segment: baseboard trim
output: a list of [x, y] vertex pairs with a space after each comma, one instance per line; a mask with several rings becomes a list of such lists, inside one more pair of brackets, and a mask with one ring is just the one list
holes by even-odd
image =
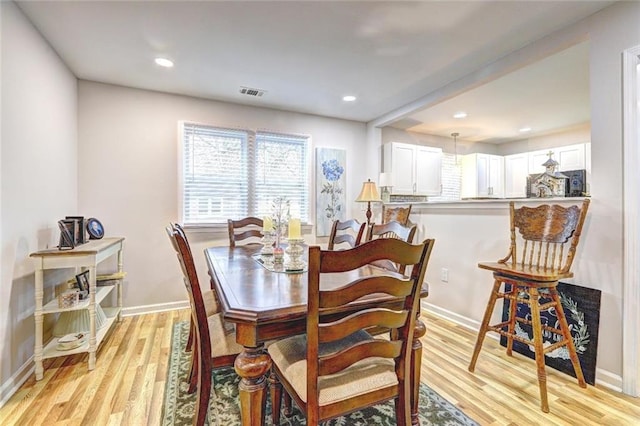
[[0, 408], [2, 408], [6, 403], [28, 379], [35, 371], [34, 358], [32, 355], [7, 381], [0, 386]]
[[[480, 326], [480, 322], [465, 317], [453, 312], [431, 304], [424, 301], [422, 301], [421, 305], [424, 310], [436, 316], [452, 322], [458, 325], [475, 332], [479, 330]], [[622, 377], [605, 370], [596, 367], [596, 384], [614, 391], [622, 393]], [[495, 340], [499, 339], [498, 335], [494, 333], [488, 333], [485, 338], [491, 338]]]
[[452, 322], [465, 328], [472, 331], [478, 331], [480, 327], [480, 322], [476, 321], [460, 315], [454, 312], [447, 310], [435, 305], [429, 303], [425, 301], [422, 301], [421, 305], [423, 309], [434, 315], [442, 318]]
[[122, 315], [126, 317], [131, 316], [153, 313], [163, 312], [182, 309], [188, 309], [190, 306], [188, 301], [181, 301], [177, 302], [173, 302], [157, 304], [128, 307], [122, 309]]

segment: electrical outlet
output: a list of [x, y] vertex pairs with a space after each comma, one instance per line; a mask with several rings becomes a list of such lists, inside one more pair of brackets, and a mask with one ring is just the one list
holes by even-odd
[[440, 278], [442, 282], [448, 282], [449, 276], [449, 272], [447, 268], [442, 268], [441, 271], [441, 278]]

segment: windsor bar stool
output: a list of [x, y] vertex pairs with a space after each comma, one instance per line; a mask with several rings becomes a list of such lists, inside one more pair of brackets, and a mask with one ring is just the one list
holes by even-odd
[[[565, 208], [558, 205], [542, 205], [534, 208], [526, 207], [514, 208], [514, 202], [510, 202], [511, 243], [508, 255], [497, 262], [482, 262], [478, 264], [479, 268], [493, 271], [494, 285], [482, 322], [469, 367], [470, 372], [474, 371], [486, 332], [496, 332], [507, 338], [507, 354], [511, 357], [514, 340], [534, 347], [541, 401], [542, 412], [549, 412], [546, 383], [545, 354], [566, 345], [580, 388], [586, 385], [571, 333], [556, 288], [559, 280], [574, 276], [570, 270], [582, 230], [590, 200], [585, 199], [581, 206], [576, 205]], [[494, 325], [489, 324], [497, 299], [506, 299], [508, 304], [508, 320]], [[540, 312], [554, 308], [556, 312], [558, 322], [555, 327], [541, 323]], [[533, 339], [516, 334], [516, 323], [531, 325], [533, 333]], [[549, 346], [543, 347], [543, 331], [553, 333], [561, 338]], [[531, 313], [531, 320], [517, 316], [518, 304], [528, 305]], [[504, 290], [500, 289], [504, 282]]]

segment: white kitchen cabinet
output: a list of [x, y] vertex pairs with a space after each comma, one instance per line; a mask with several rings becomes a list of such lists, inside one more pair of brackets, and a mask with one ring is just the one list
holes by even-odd
[[509, 155], [504, 157], [504, 171], [505, 179], [504, 196], [505, 198], [526, 197], [526, 191], [527, 179], [529, 172], [529, 155], [525, 153]]
[[461, 198], [502, 198], [504, 195], [504, 157], [496, 155], [476, 153], [463, 156], [462, 161], [462, 171]]
[[425, 195], [429, 196], [440, 195], [441, 191], [441, 165], [442, 149], [410, 144], [391, 142], [383, 145], [383, 171], [392, 173], [394, 185], [391, 194], [410, 195]]
[[590, 149], [590, 144], [575, 144], [566, 146], [530, 152], [529, 155], [529, 167], [530, 173], [542, 173], [546, 170], [542, 164], [548, 160], [550, 151], [553, 152], [553, 159], [559, 163], [558, 171], [578, 170], [587, 168], [587, 156], [591, 156], [586, 154]]

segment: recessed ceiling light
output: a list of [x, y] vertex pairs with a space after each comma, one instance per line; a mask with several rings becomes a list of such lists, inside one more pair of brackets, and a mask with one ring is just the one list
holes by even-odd
[[164, 58], [159, 57], [155, 59], [155, 63], [160, 66], [169, 68], [174, 66], [173, 60], [172, 62], [171, 60]]
[[527, 132], [531, 131], [533, 129], [530, 127], [522, 127], [524, 128], [520, 128], [519, 131], [524, 133]]
[[344, 102], [352, 102], [356, 100], [357, 99], [356, 96], [351, 95], [347, 95], [342, 98]]
[[467, 113], [462, 111], [456, 113], [452, 116], [456, 119], [460, 119], [465, 118], [467, 117]]

